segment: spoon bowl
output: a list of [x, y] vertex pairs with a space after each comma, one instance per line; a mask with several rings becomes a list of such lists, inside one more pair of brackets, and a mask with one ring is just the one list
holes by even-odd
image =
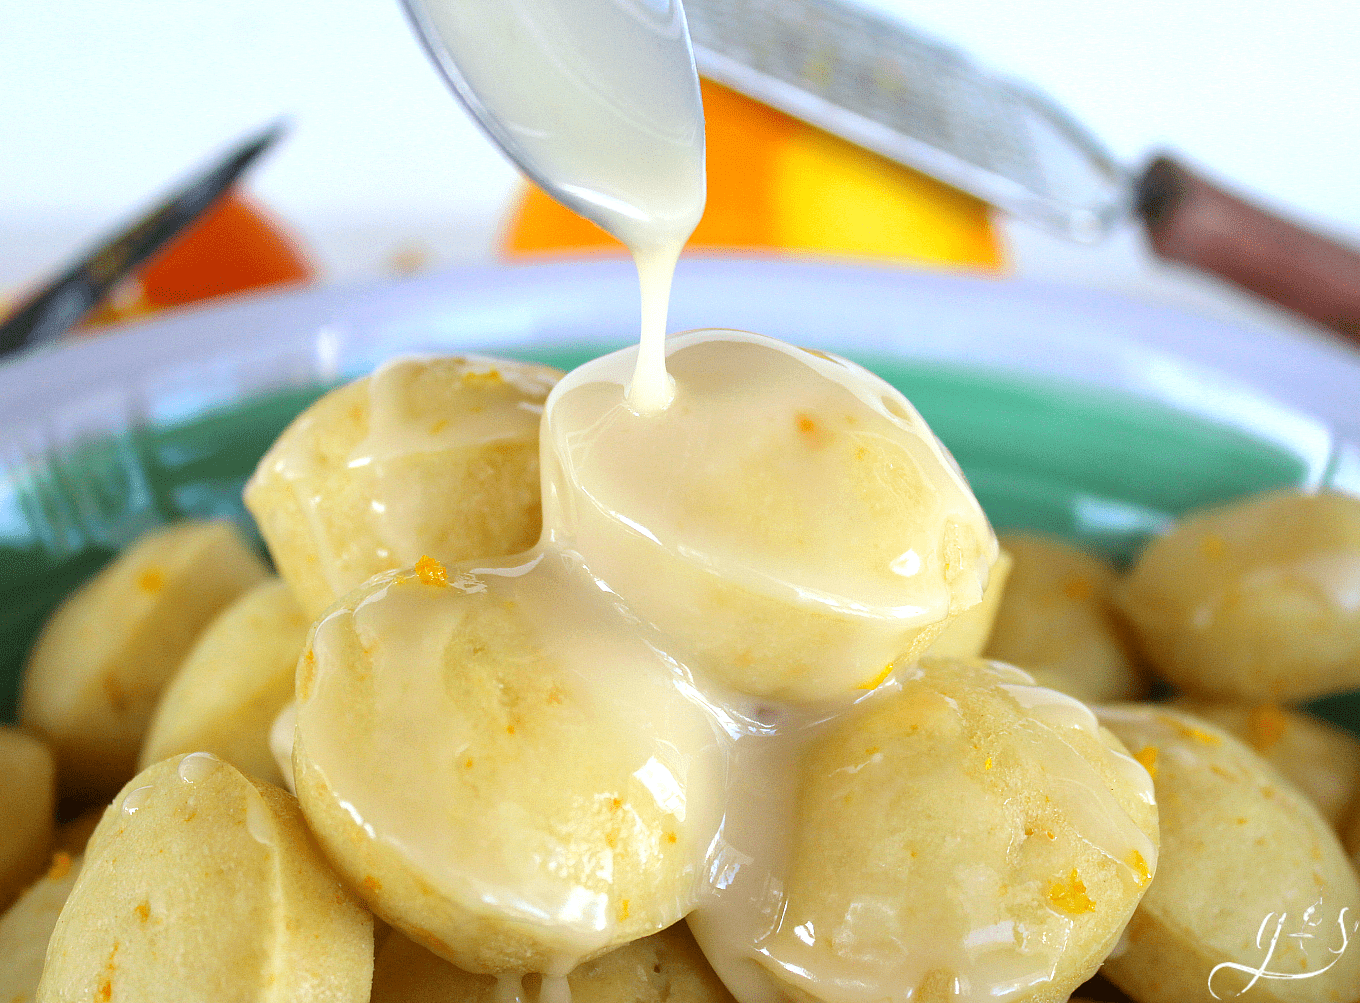
[[478, 4], [449, 0], [401, 0], [419, 36], [456, 95], [488, 135], [519, 168], [552, 197], [636, 249], [684, 241], [702, 213], [705, 194], [703, 110], [690, 39], [681, 0], [497, 0]]

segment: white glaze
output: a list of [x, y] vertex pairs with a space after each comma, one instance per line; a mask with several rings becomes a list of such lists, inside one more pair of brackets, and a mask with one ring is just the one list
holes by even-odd
[[[447, 585], [433, 587], [413, 575], [391, 575], [353, 608], [338, 607], [320, 621], [312, 634], [315, 682], [298, 690], [296, 736], [308, 761], [369, 835], [398, 846], [427, 884], [455, 901], [531, 926], [561, 961], [550, 974], [564, 975], [585, 957], [616, 941], [630, 908], [613, 882], [615, 847], [584, 843], [572, 826], [564, 832], [551, 824], [564, 812], [585, 813], [613, 804], [618, 850], [641, 862], [643, 872], [661, 866], [683, 875], [671, 914], [678, 920], [697, 897], [704, 854], [720, 817], [721, 734], [681, 666], [664, 657], [575, 562], [563, 554], [536, 552], [498, 564], [447, 569]], [[444, 656], [451, 644], [476, 644], [480, 627], [462, 627], [463, 619], [501, 608], [527, 633], [505, 657], [522, 661], [535, 679], [552, 681], [556, 711], [537, 703], [505, 737], [488, 734], [476, 707], [461, 706], [447, 691]], [[561, 789], [495, 763], [503, 794], [492, 806], [476, 799], [487, 767], [476, 766], [500, 748], [506, 756], [555, 726], [607, 736], [607, 769], [589, 774], [601, 784], [597, 789]], [[364, 648], [374, 714], [371, 729], [360, 735], [332, 725], [353, 711], [333, 679], [353, 638]]]
[[667, 363], [677, 387], [675, 400], [663, 413], [638, 415], [624, 398], [636, 351], [619, 352], [582, 366], [561, 381], [549, 398], [541, 439], [545, 541], [578, 552], [595, 575], [679, 647], [671, 650], [695, 668], [755, 694], [814, 701], [869, 683], [901, 655], [918, 653], [917, 637], [980, 601], [997, 548], [994, 534], [956, 465], [906, 399], [885, 381], [852, 363], [744, 332], [698, 330], [667, 342]]
[[201, 782], [213, 774], [221, 764], [221, 760], [210, 752], [196, 752], [182, 756], [178, 768], [178, 775], [183, 782], [192, 783]]
[[[871, 951], [858, 961], [845, 943], [856, 936], [847, 924], [832, 930], [793, 926], [788, 892], [807, 751], [831, 728], [843, 727], [848, 716], [868, 713], [918, 680], [929, 679], [929, 668], [903, 665], [876, 689], [853, 700], [814, 708], [764, 708], [766, 730], [754, 729], [737, 741], [730, 763], [722, 830], [709, 853], [709, 891], [688, 921], [706, 956], [739, 1003], [786, 1003], [792, 985], [811, 997], [831, 1003], [870, 1003], [911, 1000], [916, 987], [930, 971], [953, 971], [957, 980], [954, 993], [960, 1001], [1001, 1002], [1018, 997], [1053, 977], [1071, 933], [1071, 920], [1054, 911], [1040, 928], [997, 913], [995, 889], [1003, 878], [978, 866], [942, 877], [937, 902], [897, 901], [871, 886], [859, 889], [858, 909], [866, 920], [866, 935], [896, 928], [900, 949], [887, 955]], [[1142, 888], [1147, 874], [1131, 865], [1136, 859], [1155, 871], [1157, 849], [1115, 800], [1099, 773], [1065, 736], [1076, 728], [1107, 747], [1108, 762], [1121, 774], [1119, 759], [1137, 771], [1131, 792], [1151, 802], [1151, 783], [1141, 766], [1109, 746], [1091, 711], [1065, 695], [1035, 686], [1027, 675], [1010, 666], [994, 662], [984, 669], [1015, 702], [1021, 714], [1016, 753], [1043, 764], [1051, 798], [1082, 839], [1120, 864], [1129, 888]], [[943, 757], [958, 768], [951, 783], [961, 792], [969, 782], [962, 765], [970, 753], [965, 742]], [[851, 775], [880, 764], [883, 755], [875, 750], [863, 761], [843, 768]]]
[[639, 412], [656, 412], [668, 405], [670, 393], [661, 352], [669, 288], [678, 254], [703, 214], [706, 193], [703, 112], [683, 10], [678, 0], [412, 0], [425, 29], [442, 43], [463, 86], [488, 113], [482, 121], [530, 174], [556, 196], [623, 242], [635, 256], [642, 295], [642, 344], [629, 401]]
[[123, 799], [121, 807], [124, 812], [131, 815], [146, 805], [155, 790], [154, 785], [145, 785], [132, 789]]
[[525, 1003], [525, 997], [522, 976], [515, 974], [497, 976], [493, 992], [493, 1003]]
[[295, 701], [290, 701], [279, 713], [271, 726], [269, 737], [269, 743], [271, 754], [283, 777], [286, 787], [290, 793], [296, 795], [296, 788], [293, 766], [293, 754], [294, 734], [296, 729], [297, 709]]
[[[257, 480], [266, 472], [290, 491], [307, 528], [307, 538], [316, 548], [317, 568], [335, 597], [355, 586], [354, 569], [408, 567], [422, 556], [431, 536], [428, 499], [411, 489], [411, 480], [399, 465], [414, 458], [446, 456], [452, 465], [464, 458], [458, 455], [494, 443], [535, 441], [545, 400], [559, 373], [545, 366], [469, 355], [457, 357], [407, 356], [389, 360], [361, 382], [365, 406], [341, 418], [332, 410], [308, 409], [262, 459]], [[326, 508], [335, 502], [323, 492], [336, 458], [325, 452], [334, 433], [317, 422], [362, 421], [365, 434], [343, 459], [348, 469], [372, 472], [366, 488], [370, 499], [353, 539], [337, 541], [334, 527], [326, 522]]]
[[248, 792], [245, 816], [247, 830], [256, 841], [265, 846], [272, 847], [274, 842], [273, 829], [270, 813], [261, 796], [255, 792]]

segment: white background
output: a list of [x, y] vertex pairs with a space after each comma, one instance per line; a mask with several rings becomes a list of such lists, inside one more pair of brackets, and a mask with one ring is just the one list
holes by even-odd
[[[33, 279], [225, 144], [282, 114], [293, 119], [294, 134], [253, 176], [253, 187], [309, 242], [330, 279], [382, 274], [396, 251], [420, 248], [437, 264], [486, 255], [517, 176], [469, 123], [426, 61], [393, 0], [65, 0], [59, 3], [0, 0], [0, 289]], [[1163, 145], [1302, 218], [1360, 244], [1360, 4], [1352, 0], [1241, 0], [1143, 0], [1139, 4], [1059, 0], [866, 0], [1047, 91], [1131, 163]], [[1093, 253], [1012, 229], [1018, 270], [1107, 285], [1162, 289], [1131, 235]]]

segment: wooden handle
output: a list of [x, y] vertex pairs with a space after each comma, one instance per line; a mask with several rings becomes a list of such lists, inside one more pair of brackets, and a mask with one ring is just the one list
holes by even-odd
[[1168, 156], [1157, 156], [1136, 182], [1136, 209], [1145, 222], [1154, 251], [1163, 258], [1176, 260], [1219, 276], [1333, 330], [1360, 346], [1360, 252], [1273, 215], [1199, 176]]

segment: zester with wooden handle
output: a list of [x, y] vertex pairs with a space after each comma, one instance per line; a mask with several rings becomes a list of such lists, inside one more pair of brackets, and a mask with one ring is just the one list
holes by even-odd
[[986, 72], [957, 51], [913, 31], [896, 20], [860, 9], [846, 0], [684, 0], [698, 68], [703, 75], [823, 129], [946, 182], [1024, 220], [1079, 241], [1096, 241], [1130, 215], [1143, 219], [1155, 253], [1217, 275], [1360, 342], [1360, 253], [1272, 214], [1206, 180], [1166, 155], [1135, 171], [1120, 164], [1091, 133], [1045, 97], [1023, 85]]

